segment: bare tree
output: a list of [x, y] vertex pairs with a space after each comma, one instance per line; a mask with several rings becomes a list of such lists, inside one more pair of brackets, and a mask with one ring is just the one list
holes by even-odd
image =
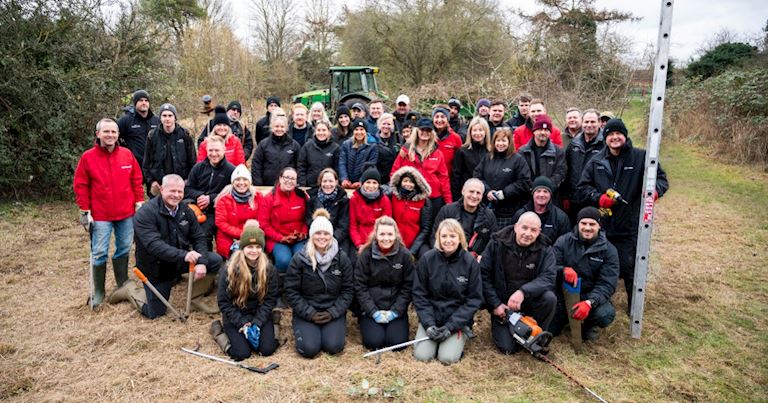
[[251, 0], [251, 5], [254, 15], [251, 21], [254, 42], [253, 49], [263, 60], [270, 64], [275, 63], [287, 63], [295, 57], [300, 50], [300, 33], [295, 4], [292, 0]]
[[306, 15], [304, 20], [305, 26], [305, 42], [307, 46], [320, 53], [331, 53], [335, 52], [337, 45], [336, 31], [338, 30], [337, 21], [337, 17], [332, 10], [333, 1], [329, 0], [307, 0]]

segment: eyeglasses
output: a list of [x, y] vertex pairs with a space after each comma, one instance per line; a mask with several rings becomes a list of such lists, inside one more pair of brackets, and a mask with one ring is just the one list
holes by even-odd
[[295, 177], [280, 176], [282, 177], [280, 178], [286, 181], [293, 182], [297, 180], [297, 178]]

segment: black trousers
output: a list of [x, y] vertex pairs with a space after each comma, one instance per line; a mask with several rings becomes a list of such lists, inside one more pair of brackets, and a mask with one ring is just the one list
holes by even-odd
[[623, 279], [628, 303], [628, 309], [631, 309], [635, 266], [636, 251], [637, 243], [637, 234], [630, 236], [621, 236], [617, 237], [613, 236], [608, 236], [608, 241], [616, 247], [618, 254], [620, 270], [619, 274], [619, 278]]
[[[154, 293], [145, 285], [145, 290], [147, 302], [142, 308], [142, 315], [150, 319], [153, 319], [166, 314], [167, 308], [160, 299], [156, 297]], [[206, 257], [208, 264], [206, 265], [207, 275], [215, 275], [221, 267], [223, 260], [221, 256], [214, 252], [207, 252]], [[150, 279], [153, 285], [166, 300], [169, 300], [172, 286], [176, 283], [172, 280], [161, 282], [155, 282]]]
[[409, 341], [409, 323], [407, 315], [398, 318], [386, 324], [381, 324], [377, 323], [370, 317], [362, 315], [358, 317], [363, 346], [369, 350], [375, 350]]
[[[538, 325], [543, 329], [547, 329], [555, 313], [557, 303], [557, 299], [555, 295], [552, 291], [547, 291], [537, 298], [526, 298], [521, 307], [521, 313], [527, 316], [531, 316], [536, 320]], [[514, 339], [509, 329], [507, 321], [503, 323], [495, 316], [491, 318], [491, 336], [497, 348], [504, 354], [512, 354], [520, 350], [521, 346]]]
[[[587, 318], [583, 321], [582, 328], [582, 338], [586, 333], [586, 331], [595, 326], [602, 328], [609, 326], [615, 320], [615, 309], [611, 302], [609, 301], [591, 309]], [[553, 334], [553, 336], [557, 336], [561, 333], [563, 328], [569, 323], [570, 307], [566, 307], [564, 300], [559, 300], [556, 309], [554, 317], [550, 325], [547, 330]]]
[[260, 328], [260, 339], [258, 349], [254, 349], [243, 334], [239, 332], [235, 324], [225, 321], [223, 324], [223, 328], [230, 342], [231, 347], [228, 352], [229, 356], [236, 361], [240, 361], [249, 358], [253, 350], [264, 356], [269, 356], [273, 354], [278, 347], [278, 343], [275, 337], [273, 323], [270, 317]]
[[343, 351], [345, 345], [346, 331], [346, 316], [339, 317], [325, 324], [321, 325], [316, 324], [293, 315], [293, 328], [296, 348], [298, 353], [306, 358], [314, 358], [320, 351], [324, 351], [330, 354], [337, 354]]

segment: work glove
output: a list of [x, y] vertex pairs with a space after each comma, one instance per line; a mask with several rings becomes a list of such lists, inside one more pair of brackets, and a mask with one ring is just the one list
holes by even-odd
[[582, 301], [573, 305], [571, 309], [572, 317], [577, 320], [583, 320], [587, 318], [591, 309], [591, 304], [586, 301]]
[[81, 210], [80, 215], [80, 224], [83, 226], [86, 231], [90, 231], [90, 228], [94, 221], [91, 214], [90, 210]]
[[571, 267], [565, 267], [563, 271], [564, 278], [567, 283], [571, 284], [575, 287], [576, 287], [578, 280], [578, 275], [575, 270]]
[[341, 186], [342, 188], [347, 189], [352, 189], [352, 182], [347, 179], [346, 179], [342, 181]]
[[249, 343], [254, 349], [258, 349], [260, 341], [260, 328], [254, 324], [249, 326], [245, 327], [244, 335]]
[[311, 320], [316, 324], [321, 325], [329, 322], [333, 319], [330, 313], [326, 311], [319, 311], [312, 315]]
[[615, 200], [610, 197], [606, 194], [602, 194], [599, 199], [599, 207], [608, 209], [612, 207], [616, 203]]
[[567, 212], [571, 211], [570, 210], [570, 207], [571, 201], [568, 199], [563, 199], [561, 203], [564, 211]]
[[431, 326], [426, 330], [427, 335], [431, 340], [439, 343], [445, 340], [451, 336], [451, 332], [444, 326], [439, 327], [435, 326]]
[[658, 191], [654, 190], [652, 197], [653, 197], [654, 202], [658, 200], [659, 196], [659, 195]]
[[376, 323], [383, 324], [385, 324], [389, 322], [388, 318], [387, 311], [379, 310], [373, 313], [372, 317]]
[[505, 198], [503, 190], [498, 190], [494, 192], [494, 194], [495, 198], [499, 201], [501, 201]]

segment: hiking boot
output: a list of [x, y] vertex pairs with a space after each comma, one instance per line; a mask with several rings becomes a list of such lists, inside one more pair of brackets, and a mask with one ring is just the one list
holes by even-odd
[[130, 281], [126, 283], [128, 287], [128, 299], [134, 306], [140, 314], [144, 314], [142, 312], [144, 306], [147, 302], [146, 293], [144, 287], [136, 285], [134, 282]]
[[[191, 309], [209, 314], [216, 314], [220, 313], [218, 306], [211, 307], [203, 302], [203, 298], [210, 293], [210, 291], [214, 284], [214, 275], [207, 275], [201, 279], [197, 280], [192, 283], [191, 302]], [[191, 272], [190, 275], [194, 275]]]
[[123, 285], [116, 289], [111, 292], [106, 301], [110, 304], [117, 304], [117, 303], [130, 300], [129, 294], [131, 289], [136, 287], [135, 283], [130, 281], [126, 281]]
[[112, 263], [113, 271], [117, 288], [122, 287], [128, 280], [128, 260], [130, 256], [126, 255], [121, 257], [112, 259]]
[[217, 319], [213, 320], [210, 326], [209, 332], [218, 346], [219, 346], [226, 355], [231, 346], [230, 342], [227, 336], [223, 330], [223, 326], [221, 320]]
[[92, 266], [93, 288], [94, 286], [92, 297], [93, 299], [92, 304], [94, 308], [98, 306], [103, 302], [105, 294], [105, 286], [106, 268], [107, 264], [106, 263]]
[[203, 297], [201, 297], [192, 300], [190, 305], [191, 307], [191, 311], [197, 311], [205, 313], [210, 315], [219, 314], [220, 312], [217, 306], [211, 306], [203, 302]]
[[584, 340], [586, 341], [593, 342], [599, 339], [599, 328], [596, 326], [594, 326], [589, 328], [584, 331]]

